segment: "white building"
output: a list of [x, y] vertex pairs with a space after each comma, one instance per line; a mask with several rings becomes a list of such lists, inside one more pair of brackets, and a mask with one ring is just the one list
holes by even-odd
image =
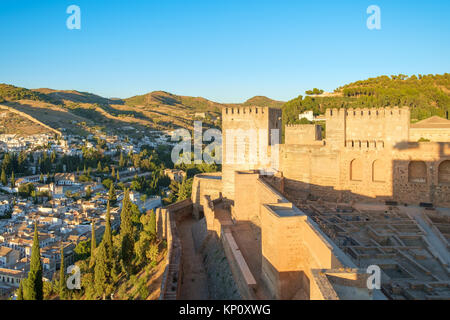
[[299, 116], [299, 120], [306, 119], [311, 122], [315, 120], [315, 118], [313, 112], [314, 111], [306, 111], [302, 113]]

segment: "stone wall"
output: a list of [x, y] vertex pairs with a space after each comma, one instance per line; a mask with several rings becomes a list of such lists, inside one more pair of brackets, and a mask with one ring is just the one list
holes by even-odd
[[317, 145], [324, 144], [320, 141], [322, 140], [321, 126], [312, 124], [307, 124], [303, 125], [287, 125], [285, 128], [285, 144], [289, 145], [291, 144], [295, 145], [298, 144], [302, 145], [319, 144]]
[[196, 219], [201, 219], [204, 209], [207, 204], [204, 196], [209, 195], [213, 199], [220, 198], [222, 194], [222, 177], [221, 173], [204, 173], [195, 176], [193, 181], [191, 198], [193, 203], [193, 214]]
[[450, 142], [450, 129], [448, 128], [410, 128], [410, 139], [408, 139], [412, 142], [418, 142], [421, 138], [430, 140], [432, 142]]
[[[269, 153], [259, 150], [260, 146], [267, 149], [271, 145], [272, 129], [279, 130], [278, 138], [275, 142], [276, 146], [281, 143], [281, 110], [264, 107], [226, 107], [222, 109], [222, 125], [223, 129], [222, 144], [222, 156], [223, 196], [229, 199], [233, 199], [235, 194], [234, 187], [234, 172], [243, 170], [262, 169], [266, 168], [268, 164], [260, 155]], [[249, 142], [253, 139], [253, 143]]]
[[[260, 215], [261, 205], [264, 203], [269, 203], [286, 202], [282, 195], [276, 192], [260, 178], [260, 174], [256, 171], [240, 171], [235, 173], [236, 192], [232, 209], [232, 216], [234, 220], [241, 221], [249, 221], [256, 217], [259, 219]], [[248, 191], [252, 189], [252, 193]]]
[[170, 300], [178, 298], [180, 291], [182, 275], [182, 251], [181, 242], [178, 234], [177, 225], [177, 221], [192, 213], [192, 201], [188, 199], [163, 208], [157, 208], [156, 213], [157, 233], [160, 238], [166, 240], [167, 246], [166, 264], [161, 285], [160, 296], [159, 300]]
[[[450, 181], [446, 177], [446, 165], [440, 165], [444, 162], [450, 160], [450, 144], [433, 142], [408, 142], [409, 134], [409, 110], [405, 108], [388, 108], [384, 109], [340, 109], [327, 110], [327, 139], [322, 146], [293, 145], [287, 144], [280, 146], [280, 171], [286, 179], [286, 189], [300, 191], [328, 201], [378, 201], [393, 200], [413, 204], [429, 202], [439, 206], [449, 206], [450, 192]], [[411, 180], [412, 171], [410, 164], [417, 161], [425, 162], [427, 175], [424, 181]]]

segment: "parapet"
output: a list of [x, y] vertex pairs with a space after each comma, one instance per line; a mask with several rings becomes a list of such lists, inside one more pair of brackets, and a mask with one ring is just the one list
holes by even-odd
[[260, 118], [265, 117], [272, 113], [276, 112], [281, 113], [281, 110], [268, 107], [248, 106], [244, 107], [222, 107], [222, 118], [225, 119], [231, 120], [234, 118], [239, 117], [240, 119], [245, 118]]
[[339, 109], [335, 108], [326, 110], [326, 119], [341, 118], [342, 116], [349, 117], [371, 119], [383, 118], [390, 117], [400, 117], [398, 118], [410, 117], [410, 111], [409, 107], [388, 107], [384, 108], [351, 108], [345, 109], [343, 108]]
[[330, 108], [326, 110], [326, 114], [325, 114], [327, 119], [330, 118], [338, 118], [342, 117], [346, 115], [346, 109], [342, 108], [338, 109], [339, 108]]
[[356, 109], [351, 108], [347, 109], [346, 116], [349, 117], [361, 118], [372, 119], [392, 117], [398, 117], [402, 118], [406, 117], [410, 118], [410, 111], [409, 107], [388, 107], [384, 108], [354, 108]]

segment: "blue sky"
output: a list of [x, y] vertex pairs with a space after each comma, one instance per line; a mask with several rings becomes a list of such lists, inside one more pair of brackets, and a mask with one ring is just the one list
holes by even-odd
[[[430, 74], [450, 72], [450, 0], [409, 1], [381, 0], [362, 1], [240, 0], [132, 0], [125, 1], [63, 0], [0, 0], [0, 83], [8, 83], [29, 88], [45, 87], [93, 92], [102, 96], [123, 98], [156, 90], [162, 90], [182, 95], [201, 96], [220, 102], [241, 102], [255, 95], [265, 95], [273, 99], [288, 100], [315, 87], [330, 91], [349, 82], [385, 74]], [[66, 29], [66, 8], [73, 3], [81, 8], [81, 30]], [[367, 7], [374, 4], [381, 8], [381, 30], [370, 30], [366, 27]]]

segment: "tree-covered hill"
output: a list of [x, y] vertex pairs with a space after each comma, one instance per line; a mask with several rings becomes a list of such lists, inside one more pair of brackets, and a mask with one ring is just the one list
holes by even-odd
[[298, 114], [307, 110], [312, 110], [316, 114], [323, 114], [327, 108], [362, 108], [408, 106], [411, 108], [411, 120], [415, 122], [435, 115], [445, 117], [447, 112], [450, 111], [450, 74], [446, 73], [442, 75], [419, 75], [407, 76], [402, 74], [394, 76], [383, 76], [355, 82], [343, 86], [335, 90], [335, 96], [322, 96], [307, 97], [300, 96], [290, 101], [283, 105], [283, 121], [286, 123], [294, 123], [298, 121]]
[[9, 101], [25, 100], [40, 101], [51, 103], [59, 103], [55, 99], [43, 93], [38, 92], [24, 88], [18, 87], [12, 85], [6, 84], [0, 84], [0, 102]]

